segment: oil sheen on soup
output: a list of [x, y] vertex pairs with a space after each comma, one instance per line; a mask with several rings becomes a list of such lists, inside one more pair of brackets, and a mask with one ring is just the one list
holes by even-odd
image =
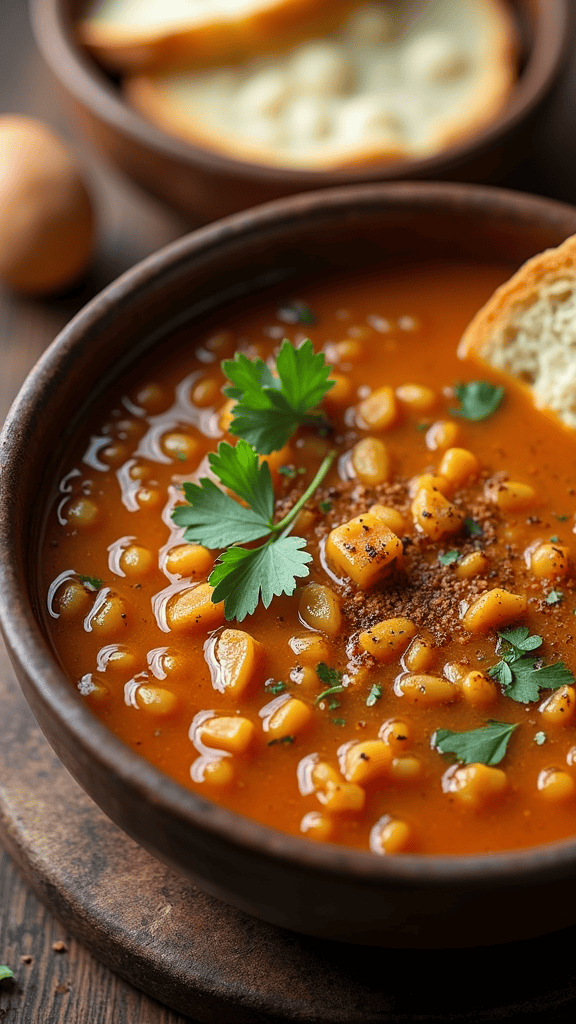
[[[525, 847], [573, 835], [576, 827], [576, 765], [573, 547], [575, 442], [572, 433], [535, 409], [517, 384], [455, 357], [457, 342], [473, 314], [509, 272], [506, 268], [430, 263], [312, 286], [254, 309], [235, 311], [216, 325], [180, 331], [151, 372], [130, 380], [99, 409], [77, 450], [68, 454], [47, 520], [42, 553], [45, 619], [55, 650], [80, 699], [121, 739], [184, 786], [241, 814], [309, 840], [347, 845], [379, 855], [410, 853], [457, 854]], [[312, 558], [292, 593], [277, 596], [241, 620], [226, 619], [222, 602], [212, 603], [209, 578], [221, 552], [187, 540], [171, 513], [185, 503], [183, 484], [214, 477], [207, 458], [223, 440], [234, 446], [239, 439], [228, 432], [236, 399], [224, 397], [221, 362], [239, 352], [271, 366], [285, 337], [297, 349], [308, 338], [325, 358], [335, 383], [322, 400], [321, 415], [300, 426], [282, 448], [267, 455], [278, 522], [301, 498], [328, 452], [336, 452], [328, 473], [303, 506], [292, 527]]]

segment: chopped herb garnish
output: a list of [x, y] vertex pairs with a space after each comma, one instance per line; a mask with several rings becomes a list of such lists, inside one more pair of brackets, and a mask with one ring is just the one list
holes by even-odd
[[556, 519], [560, 522], [564, 522], [568, 520], [569, 516], [566, 514], [554, 514]]
[[528, 627], [522, 626], [515, 629], [498, 632], [497, 653], [501, 654], [501, 660], [488, 670], [489, 674], [501, 684], [504, 694], [521, 703], [528, 703], [538, 700], [541, 689], [555, 689], [574, 682], [572, 674], [561, 661], [545, 666], [542, 659], [533, 657], [530, 653], [540, 647], [543, 641], [542, 637], [535, 635], [530, 636]]
[[558, 604], [562, 602], [564, 598], [564, 593], [559, 590], [553, 589], [547, 594], [546, 599], [546, 603], [550, 605], [554, 605]]
[[427, 431], [430, 425], [429, 422], [426, 422], [420, 421], [415, 424], [415, 429], [419, 432], [423, 432]]
[[278, 472], [282, 475], [288, 478], [292, 479], [298, 475], [305, 474], [306, 471], [304, 467], [299, 467], [297, 468], [293, 465], [283, 465], [278, 468]]
[[177, 459], [180, 461], [186, 461], [187, 456], [186, 455], [184, 452], [181, 452], [177, 453]]
[[472, 421], [481, 421], [494, 413], [501, 403], [505, 393], [505, 389], [491, 384], [485, 381], [472, 381], [464, 384], [456, 384], [454, 388], [455, 393], [461, 404], [459, 409], [450, 409], [451, 415], [457, 415]]
[[86, 575], [78, 574], [78, 579], [90, 590], [96, 591], [100, 589], [103, 585], [103, 580], [98, 578], [92, 577]]
[[486, 765], [497, 765], [505, 756], [508, 742], [517, 725], [491, 721], [485, 726], [477, 729], [459, 733], [448, 730], [437, 730], [432, 739], [433, 746], [442, 754], [454, 754], [457, 760], [467, 764], [474, 762], [479, 762]]
[[287, 735], [282, 737], [276, 738], [268, 742], [267, 746], [270, 746], [280, 744], [290, 744], [294, 742], [294, 736], [290, 735]]
[[334, 686], [341, 685], [343, 676], [342, 672], [334, 668], [328, 666], [324, 663], [318, 663], [316, 667], [316, 673], [321, 682], [328, 686]]
[[449, 565], [454, 563], [458, 560], [460, 556], [460, 552], [456, 549], [452, 549], [447, 552], [439, 554], [438, 557], [439, 562], [443, 565]]
[[328, 711], [332, 711], [341, 706], [341, 702], [338, 701], [334, 699], [333, 699], [329, 702], [328, 707]]
[[558, 535], [554, 535], [549, 538], [551, 543], [555, 543], [554, 544], [559, 542], [559, 538]]
[[326, 513], [330, 512], [332, 508], [332, 502], [329, 500], [323, 500], [319, 502], [319, 507], [322, 513]]
[[14, 977], [13, 972], [8, 966], [0, 964], [0, 981], [12, 978]]
[[322, 692], [315, 700], [316, 705], [327, 696], [334, 693], [342, 692], [345, 688], [342, 684], [343, 673], [328, 666], [324, 663], [319, 663], [316, 667], [316, 672], [320, 681], [326, 685], [327, 689]]
[[234, 359], [222, 361], [222, 369], [233, 384], [223, 389], [227, 397], [236, 400], [229, 431], [249, 442], [261, 454], [268, 454], [283, 447], [290, 438], [295, 429], [303, 423], [321, 425], [326, 423], [322, 413], [313, 412], [335, 382], [329, 379], [331, 367], [327, 364], [323, 353], [315, 353], [311, 341], [307, 340], [297, 349], [285, 339], [282, 343], [276, 361], [275, 372], [261, 359], [250, 360], [243, 353], [236, 353]]
[[340, 726], [345, 726], [346, 724], [346, 720], [341, 718], [333, 718], [332, 721], [335, 725]]
[[464, 527], [466, 532], [470, 537], [475, 536], [481, 536], [483, 533], [482, 527], [474, 519], [467, 517], [464, 521]]
[[377, 684], [373, 684], [366, 700], [366, 705], [369, 707], [374, 706], [378, 700], [382, 697], [382, 689], [381, 685]]
[[312, 325], [316, 323], [316, 318], [312, 310], [304, 302], [295, 300], [282, 306], [278, 311], [278, 319], [286, 323], [298, 323], [308, 325]]
[[327, 689], [317, 696], [314, 702], [316, 706], [326, 697], [330, 695], [330, 694], [342, 692], [345, 688], [341, 685], [336, 685]]
[[547, 739], [546, 734], [542, 731], [540, 731], [535, 734], [534, 738], [534, 742], [539, 746], [545, 743]]
[[[269, 468], [266, 461], [260, 462], [257, 454], [247, 441], [240, 439], [235, 447], [221, 441], [217, 453], [209, 454], [209, 463], [222, 488], [207, 478], [202, 478], [199, 485], [186, 481], [182, 487], [188, 504], [177, 506], [171, 515], [177, 525], [186, 527], [184, 536], [187, 541], [201, 544], [209, 548], [224, 548], [209, 578], [209, 582], [214, 588], [211, 600], [216, 603], [223, 600], [226, 618], [241, 621], [255, 610], [260, 599], [267, 609], [273, 597], [284, 593], [290, 595], [294, 592], [297, 578], [309, 575], [307, 565], [313, 558], [305, 549], [305, 538], [289, 535], [290, 528], [299, 511], [320, 483], [327, 472], [334, 456], [327, 456], [311, 483], [287, 515], [278, 523], [273, 522], [274, 498]], [[263, 538], [267, 538], [261, 546], [249, 549], [239, 546]], [[240, 503], [222, 489], [228, 488], [250, 507]]]
[[280, 694], [286, 691], [287, 687], [283, 681], [279, 681], [277, 682], [272, 680], [265, 684], [265, 688], [266, 692], [273, 694]]

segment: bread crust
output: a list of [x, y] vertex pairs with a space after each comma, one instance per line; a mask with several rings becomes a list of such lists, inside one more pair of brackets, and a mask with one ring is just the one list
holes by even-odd
[[475, 355], [490, 363], [490, 353], [496, 348], [503, 348], [509, 341], [505, 330], [516, 314], [528, 308], [540, 295], [543, 287], [565, 277], [572, 279], [576, 289], [576, 234], [565, 240], [558, 248], [548, 249], [526, 261], [510, 279], [495, 291], [493, 295], [474, 317], [464, 333], [458, 347], [458, 357], [464, 358]]
[[549, 249], [527, 261], [511, 279], [497, 290], [468, 326], [459, 344], [458, 355], [462, 358], [469, 357], [510, 377], [527, 393], [537, 408], [554, 417], [565, 427], [576, 430], [576, 235], [569, 237], [559, 248]]

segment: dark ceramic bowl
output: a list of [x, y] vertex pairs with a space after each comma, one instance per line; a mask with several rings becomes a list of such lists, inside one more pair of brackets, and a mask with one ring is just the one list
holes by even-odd
[[38, 543], [44, 514], [38, 497], [47, 492], [62, 453], [112, 381], [185, 322], [200, 331], [205, 316], [222, 313], [240, 296], [260, 301], [270, 287], [348, 270], [360, 270], [397, 257], [497, 259], [516, 268], [524, 259], [576, 231], [576, 210], [547, 200], [480, 186], [395, 183], [324, 191], [285, 199], [227, 219], [179, 240], [132, 269], [93, 300], [56, 339], [29, 376], [8, 417], [0, 443], [0, 621], [13, 663], [30, 705], [56, 753], [85, 790], [116, 823], [142, 845], [215, 896], [274, 924], [326, 937], [401, 946], [443, 946], [487, 943], [532, 935], [576, 922], [576, 839], [523, 851], [470, 857], [414, 856], [383, 858], [285, 835], [235, 814], [179, 786], [124, 745], [95, 718], [63, 674], [41, 626], [37, 580]]
[[77, 45], [73, 24], [86, 6], [86, 0], [32, 0], [33, 25], [40, 49], [67, 96], [71, 114], [92, 143], [116, 166], [135, 182], [196, 223], [205, 223], [261, 202], [313, 189], [366, 182], [410, 179], [485, 181], [497, 182], [523, 159], [558, 74], [569, 42], [570, 0], [510, 0], [516, 15], [521, 42], [521, 69], [518, 81], [504, 110], [489, 126], [466, 141], [429, 158], [330, 171], [282, 169], [243, 162], [173, 137], [146, 120], [126, 103], [114, 81]]

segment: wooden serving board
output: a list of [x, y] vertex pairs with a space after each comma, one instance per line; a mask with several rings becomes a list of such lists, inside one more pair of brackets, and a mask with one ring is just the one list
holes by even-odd
[[276, 1024], [283, 1021], [311, 1024], [382, 1024], [418, 1020], [573, 1021], [576, 1010], [576, 969], [573, 956], [576, 929], [506, 947], [468, 951], [402, 952], [322, 942], [265, 925], [210, 898], [145, 852], [108, 820], [76, 784], [51, 751], [25, 703], [2, 650], [0, 660], [0, 702], [3, 740], [0, 744], [0, 838], [38, 895], [76, 937], [110, 968], [172, 1008], [207, 1024]]

